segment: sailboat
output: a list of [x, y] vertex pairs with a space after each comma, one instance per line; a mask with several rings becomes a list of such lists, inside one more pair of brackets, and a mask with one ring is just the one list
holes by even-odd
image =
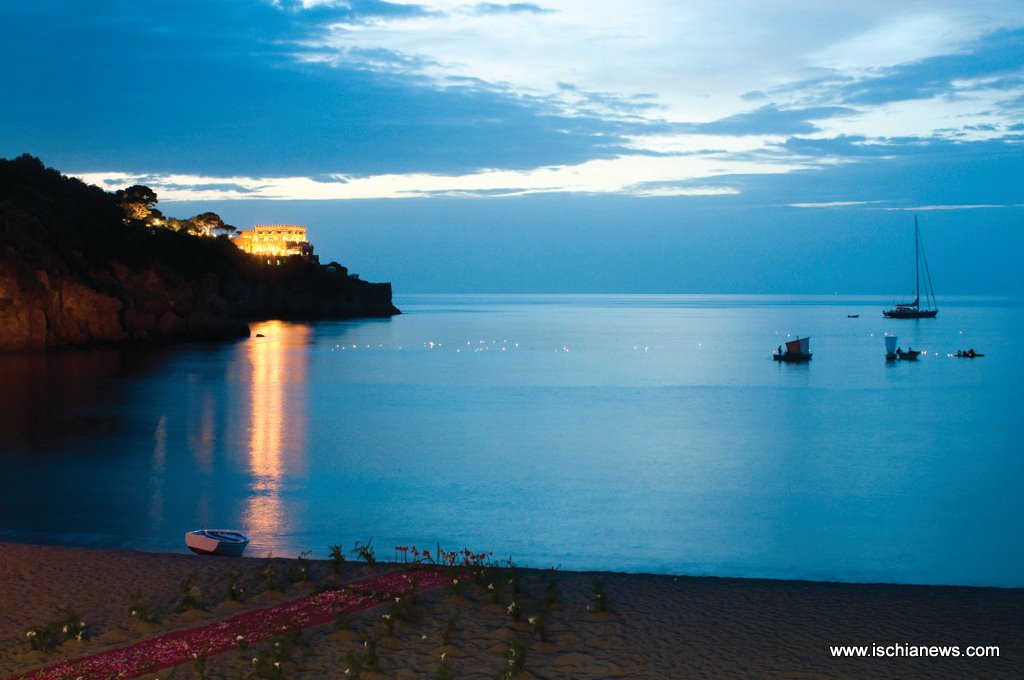
[[[917, 219], [916, 215], [914, 219], [915, 235], [915, 297], [913, 301], [908, 303], [899, 303], [892, 309], [883, 310], [883, 316], [890, 318], [934, 318], [938, 313], [927, 265], [920, 239]], [[921, 285], [922, 263], [925, 283], [925, 298], [923, 304], [921, 298]]]

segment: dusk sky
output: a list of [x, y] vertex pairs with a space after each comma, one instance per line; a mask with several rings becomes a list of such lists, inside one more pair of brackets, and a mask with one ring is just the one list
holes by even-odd
[[164, 213], [183, 218], [211, 209], [239, 228], [277, 222], [305, 224], [323, 262], [337, 260], [368, 280], [391, 280], [397, 292], [567, 292], [905, 294], [915, 216], [919, 217], [937, 295], [1024, 293], [1024, 4], [1017, 0], [811, 2], [542, 0], [536, 3], [287, 0], [37, 1], [0, 3], [0, 78], [6, 102], [0, 114], [0, 156], [37, 155], [49, 166], [112, 190], [142, 182], [156, 190]]

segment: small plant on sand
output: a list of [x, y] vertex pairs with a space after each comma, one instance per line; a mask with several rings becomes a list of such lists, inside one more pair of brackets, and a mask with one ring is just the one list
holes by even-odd
[[236, 569], [230, 572], [228, 576], [228, 586], [226, 594], [226, 599], [230, 601], [241, 602], [245, 596], [245, 590], [242, 572]]
[[309, 560], [307, 559], [310, 552], [306, 551], [300, 553], [293, 564], [290, 565], [288, 571], [288, 580], [293, 583], [304, 582], [309, 579]]
[[129, 616], [137, 620], [147, 623], [153, 623], [157, 622], [160, 612], [159, 606], [151, 602], [145, 600], [140, 590], [136, 590], [130, 597]]
[[454, 616], [449, 616], [440, 634], [442, 645], [447, 646], [450, 642], [452, 633], [456, 630], [456, 624]]
[[342, 573], [346, 561], [344, 552], [341, 545], [333, 545], [329, 547], [329, 556], [332, 565], [333, 573], [337, 575]]
[[376, 560], [371, 538], [365, 545], [361, 545], [359, 541], [356, 542], [355, 547], [352, 552], [352, 554], [358, 557], [366, 563], [367, 565], [372, 566], [376, 564]]
[[269, 554], [265, 563], [258, 573], [259, 578], [263, 585], [265, 590], [273, 592], [283, 592], [284, 588], [282, 584], [279, 566]]
[[521, 593], [521, 589], [520, 576], [518, 568], [514, 563], [511, 556], [510, 556], [507, 562], [508, 576], [508, 583], [511, 588], [513, 594], [517, 595]]
[[31, 649], [35, 651], [39, 651], [48, 653], [54, 651], [58, 644], [57, 640], [47, 626], [32, 626], [26, 633], [26, 639]]
[[75, 611], [69, 608], [59, 608], [57, 611], [59, 618], [54, 622], [55, 627], [59, 628], [59, 635], [63, 638], [62, 642], [74, 639], [80, 641], [84, 639], [86, 634], [86, 625]]
[[446, 654], [442, 653], [439, 665], [435, 676], [436, 680], [454, 680], [455, 677], [454, 670], [450, 661], [446, 658]]
[[249, 644], [245, 637], [239, 634], [236, 637], [235, 641], [238, 655], [240, 659], [245, 659], [249, 658]]
[[347, 678], [352, 678], [356, 679], [360, 678], [363, 670], [364, 662], [364, 658], [362, 654], [354, 651], [348, 651], [345, 656], [344, 669], [344, 676]]
[[523, 672], [525, 668], [526, 650], [522, 642], [515, 638], [509, 642], [509, 647], [505, 655], [508, 666], [503, 673], [499, 677], [510, 680]]
[[183, 611], [202, 608], [202, 594], [200, 588], [192, 582], [191, 577], [186, 577], [180, 582], [179, 589], [179, 603], [178, 607], [180, 611]]
[[364, 660], [366, 668], [374, 671], [379, 670], [378, 643], [378, 638], [375, 634], [371, 634], [364, 643]]
[[193, 668], [197, 677], [201, 680], [205, 680], [206, 676], [207, 660], [206, 654], [192, 653], [193, 661]]
[[599, 579], [595, 579], [593, 583], [594, 605], [597, 612], [605, 613], [608, 609], [608, 600], [604, 589], [603, 582]]
[[549, 605], [554, 605], [558, 603], [557, 571], [559, 567], [555, 566], [550, 568], [548, 575], [547, 582], [545, 586], [544, 600], [544, 604]]
[[532, 626], [532, 631], [537, 639], [542, 642], [547, 642], [546, 630], [543, 619], [540, 615], [536, 615], [528, 617], [528, 623]]
[[80, 641], [85, 638], [86, 624], [71, 608], [59, 608], [57, 612], [59, 618], [43, 626], [32, 626], [26, 633], [26, 639], [31, 649], [36, 651], [51, 652], [65, 642], [74, 639]]
[[500, 580], [498, 583], [492, 582], [488, 583], [487, 590], [490, 596], [491, 603], [496, 605], [500, 602], [501, 598], [501, 585]]
[[349, 612], [344, 608], [339, 608], [335, 614], [332, 629], [336, 632], [350, 629], [351, 624], [351, 620]]

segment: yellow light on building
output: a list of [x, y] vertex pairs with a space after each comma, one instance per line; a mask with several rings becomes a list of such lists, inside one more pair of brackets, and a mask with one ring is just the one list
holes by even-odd
[[240, 231], [234, 240], [237, 247], [245, 252], [266, 258], [269, 264], [272, 258], [284, 257], [296, 255], [309, 259], [313, 259], [313, 247], [307, 239], [305, 226], [299, 225], [255, 225], [253, 229]]

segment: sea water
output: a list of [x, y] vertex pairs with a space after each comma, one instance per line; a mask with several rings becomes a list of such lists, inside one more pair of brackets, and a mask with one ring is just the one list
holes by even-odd
[[[946, 299], [936, 320], [884, 320], [880, 298], [743, 296], [462, 296], [399, 296], [402, 315], [389, 319], [310, 323], [258, 322], [249, 340], [144, 350], [97, 350], [0, 357], [0, 539], [181, 552], [185, 530], [201, 527], [245, 529], [254, 537], [248, 554], [326, 556], [329, 546], [372, 542], [378, 558], [394, 558], [396, 545], [486, 551], [524, 566], [843, 581], [1024, 586], [1024, 439], [1020, 402], [1024, 372], [1024, 307], [1018, 299]], [[774, 362], [772, 351], [797, 336], [810, 336], [813, 359], [804, 365]], [[923, 351], [918, 362], [884, 360], [884, 334], [897, 334], [900, 347]], [[949, 355], [972, 347], [986, 356], [971, 360]]]

